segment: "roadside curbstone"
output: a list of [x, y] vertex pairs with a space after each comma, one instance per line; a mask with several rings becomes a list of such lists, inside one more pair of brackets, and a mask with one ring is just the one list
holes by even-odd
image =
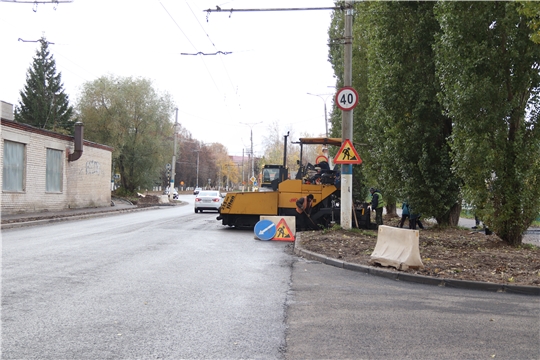
[[358, 264], [349, 263], [345, 262], [343, 268], [346, 269], [358, 272], [369, 274], [370, 267]]
[[390, 271], [377, 268], [370, 268], [368, 274], [371, 275], [387, 278], [387, 279], [398, 280], [398, 274]]
[[339, 260], [328, 257], [324, 257], [324, 263], [330, 265], [335, 266], [333, 267], [343, 268], [344, 266], [344, 262]]
[[444, 280], [423, 275], [412, 274], [404, 273], [400, 273], [397, 280], [416, 283], [428, 285], [441, 286], [445, 286], [444, 281]]
[[294, 245], [294, 252], [297, 256], [312, 260], [318, 261], [322, 263], [344, 269], [368, 274], [394, 280], [399, 281], [454, 288], [506, 293], [513, 293], [527, 295], [540, 296], [540, 287], [519, 285], [498, 284], [465, 280], [438, 278], [389, 270], [363, 265], [350, 263], [328, 257], [302, 248], [301, 243], [300, 235], [298, 232], [296, 238]]
[[152, 206], [150, 207], [144, 207], [128, 209], [114, 210], [99, 212], [83, 214], [66, 215], [65, 217], [49, 218], [37, 220], [29, 221], [24, 221], [1, 224], [0, 228], [1, 230], [19, 228], [38, 225], [42, 225], [52, 223], [74, 220], [81, 220], [89, 218], [95, 218], [126, 213], [158, 209], [162, 206]]
[[503, 285], [503, 287], [505, 292], [521, 294], [528, 295], [533, 295], [540, 296], [540, 288], [535, 287], [531, 286], [508, 285], [507, 285]]

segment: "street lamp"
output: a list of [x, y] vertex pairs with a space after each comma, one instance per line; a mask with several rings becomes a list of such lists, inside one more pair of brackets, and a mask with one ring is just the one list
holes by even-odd
[[199, 167], [200, 161], [199, 157], [201, 149], [201, 145], [203, 147], [207, 145], [213, 144], [217, 144], [213, 142], [211, 143], [203, 143], [198, 141], [192, 140], [184, 140], [184, 142], [192, 143], [196, 143], [199, 147], [200, 148], [196, 150], [192, 150], [193, 152], [197, 152], [196, 174], [197, 178], [196, 179], [196, 187], [199, 187]]
[[307, 94], [310, 95], [319, 97], [324, 103], [324, 108], [325, 124], [326, 134], [326, 138], [328, 138], [328, 129], [327, 110], [326, 103], [329, 96], [331, 96], [334, 94], [313, 94], [308, 92]]
[[253, 126], [257, 125], [262, 123], [263, 122], [259, 122], [257, 123], [239, 123], [245, 125], [246, 125], [250, 127], [250, 131], [251, 149], [252, 164], [251, 165], [251, 177], [254, 177], [254, 162], [253, 143]]

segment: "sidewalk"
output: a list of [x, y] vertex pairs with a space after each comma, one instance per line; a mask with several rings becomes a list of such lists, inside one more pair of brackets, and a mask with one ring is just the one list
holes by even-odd
[[[523, 243], [533, 244], [540, 247], [540, 228], [531, 227], [523, 234]], [[458, 222], [458, 226], [465, 228], [471, 229], [471, 231], [480, 232], [485, 233], [481, 225], [479, 229], [472, 229], [476, 224], [474, 219], [464, 218], [460, 218]], [[422, 219], [422, 224], [430, 226], [437, 222], [433, 219]], [[397, 209], [397, 213], [401, 218], [401, 209]]]
[[155, 208], [154, 206], [146, 207], [139, 207], [128, 202], [118, 199], [113, 199], [114, 206], [110, 206], [90, 208], [68, 209], [56, 211], [45, 211], [28, 213], [1, 215], [1, 229], [7, 229], [41, 224], [53, 222], [70, 220], [109, 215], [116, 213], [120, 213], [145, 210]]
[[[523, 238], [523, 243], [530, 244], [540, 247], [540, 228], [533, 227], [529, 227], [529, 229], [524, 233]], [[484, 233], [484, 230], [481, 224], [478, 229], [472, 229], [476, 224], [474, 219], [460, 218], [458, 224], [458, 226], [471, 229], [473, 231]]]

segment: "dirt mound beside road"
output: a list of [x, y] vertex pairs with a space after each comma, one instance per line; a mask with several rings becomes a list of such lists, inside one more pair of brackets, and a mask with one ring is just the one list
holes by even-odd
[[[499, 284], [536, 286], [540, 286], [540, 247], [530, 244], [524, 244], [517, 248], [508, 245], [494, 234], [490, 235], [460, 228], [440, 228], [436, 226], [430, 227], [428, 222], [426, 230], [420, 230], [419, 246], [424, 269], [409, 269], [402, 272], [441, 278], [488, 282]], [[302, 232], [300, 237], [303, 248], [310, 251], [346, 262], [370, 266], [369, 261], [377, 240], [377, 231], [357, 230], [346, 231], [341, 230], [334, 230]], [[397, 226], [399, 219], [386, 217], [384, 225]]]
[[160, 203], [160, 197], [156, 195], [147, 195], [143, 197], [138, 197], [138, 199], [133, 201], [134, 204], [138, 206], [156, 205]]

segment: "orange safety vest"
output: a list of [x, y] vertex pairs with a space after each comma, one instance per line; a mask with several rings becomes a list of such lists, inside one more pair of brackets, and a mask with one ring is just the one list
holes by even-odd
[[299, 208], [297, 205], [296, 211], [300, 214], [306, 210], [308, 205], [308, 201], [307, 196], [305, 197], [303, 197], [304, 201], [302, 207], [303, 208]]

